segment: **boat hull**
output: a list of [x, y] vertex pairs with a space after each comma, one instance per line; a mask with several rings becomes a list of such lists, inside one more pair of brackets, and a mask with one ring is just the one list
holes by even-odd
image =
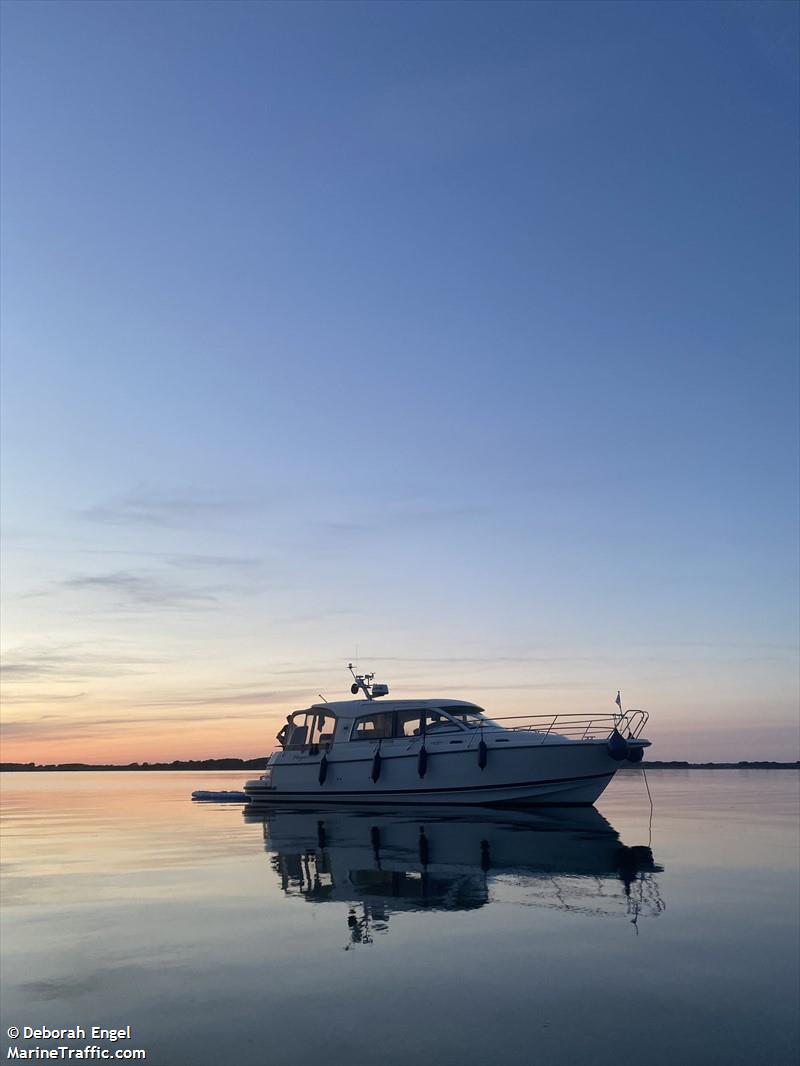
[[487, 738], [483, 768], [477, 742], [459, 751], [453, 751], [448, 740], [428, 744], [425, 770], [420, 776], [419, 743], [400, 746], [383, 745], [376, 767], [377, 745], [355, 759], [328, 754], [323, 783], [319, 783], [321, 754], [281, 752], [270, 761], [268, 778], [248, 782], [244, 787], [252, 802], [285, 804], [326, 803], [368, 805], [532, 805], [584, 806], [594, 804], [623, 763], [612, 758], [604, 741], [552, 743], [524, 739], [513, 745], [502, 739]]

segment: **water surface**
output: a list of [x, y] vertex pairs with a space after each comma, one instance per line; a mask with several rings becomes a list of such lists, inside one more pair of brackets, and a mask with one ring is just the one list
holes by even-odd
[[636, 769], [619, 774], [596, 808], [505, 812], [476, 809], [245, 811], [241, 806], [191, 803], [195, 788], [238, 788], [242, 773], [3, 774], [3, 987], [1, 1048], [70, 1045], [70, 1040], [8, 1040], [8, 1026], [132, 1026], [132, 1039], [109, 1048], [145, 1048], [148, 1062], [165, 1066], [235, 1064], [362, 1066], [525, 1064], [548, 1066], [625, 1063], [766, 1066], [795, 1062], [798, 1048], [798, 775], [791, 771], [648, 771], [654, 806], [652, 819], [643, 777]]

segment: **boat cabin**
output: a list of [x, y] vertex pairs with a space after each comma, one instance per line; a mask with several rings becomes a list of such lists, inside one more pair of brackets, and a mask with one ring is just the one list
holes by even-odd
[[351, 701], [319, 704], [291, 714], [276, 737], [284, 750], [329, 749], [334, 743], [411, 738], [423, 735], [469, 730], [493, 724], [480, 707], [462, 700], [434, 700], [382, 702], [379, 707], [371, 701]]

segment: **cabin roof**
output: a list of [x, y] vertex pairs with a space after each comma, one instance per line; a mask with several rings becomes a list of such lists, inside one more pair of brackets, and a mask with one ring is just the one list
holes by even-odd
[[484, 709], [466, 700], [446, 699], [393, 700], [382, 697], [371, 700], [362, 697], [355, 700], [317, 703], [311, 706], [310, 710], [325, 712], [337, 717], [347, 718], [360, 716], [365, 714], [406, 710], [421, 708], [440, 708], [445, 710], [457, 708], [463, 708], [483, 713]]

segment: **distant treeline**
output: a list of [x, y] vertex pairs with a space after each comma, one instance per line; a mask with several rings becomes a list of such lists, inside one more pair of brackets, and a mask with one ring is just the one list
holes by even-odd
[[172, 762], [140, 763], [132, 763], [124, 765], [73, 763], [54, 764], [16, 763], [0, 763], [0, 771], [127, 771], [228, 770], [249, 769], [260, 770], [265, 768], [268, 756], [246, 760], [238, 758], [231, 758], [196, 760], [176, 760]]
[[745, 761], [718, 763], [714, 762], [692, 763], [685, 761], [658, 761], [645, 759], [640, 765], [655, 769], [790, 769], [800, 769], [800, 761], [790, 762], [760, 761]]
[[[33, 763], [0, 763], [0, 771], [14, 772], [27, 771], [41, 772], [88, 771], [136, 771], [259, 770], [266, 766], [268, 755], [260, 758], [246, 760], [235, 758], [196, 760], [177, 760], [170, 762], [144, 763], [131, 763], [127, 765], [71, 763], [41, 765]], [[800, 769], [800, 762], [748, 761], [717, 763], [712, 762], [692, 763], [685, 761], [645, 761], [638, 766], [655, 769]]]

